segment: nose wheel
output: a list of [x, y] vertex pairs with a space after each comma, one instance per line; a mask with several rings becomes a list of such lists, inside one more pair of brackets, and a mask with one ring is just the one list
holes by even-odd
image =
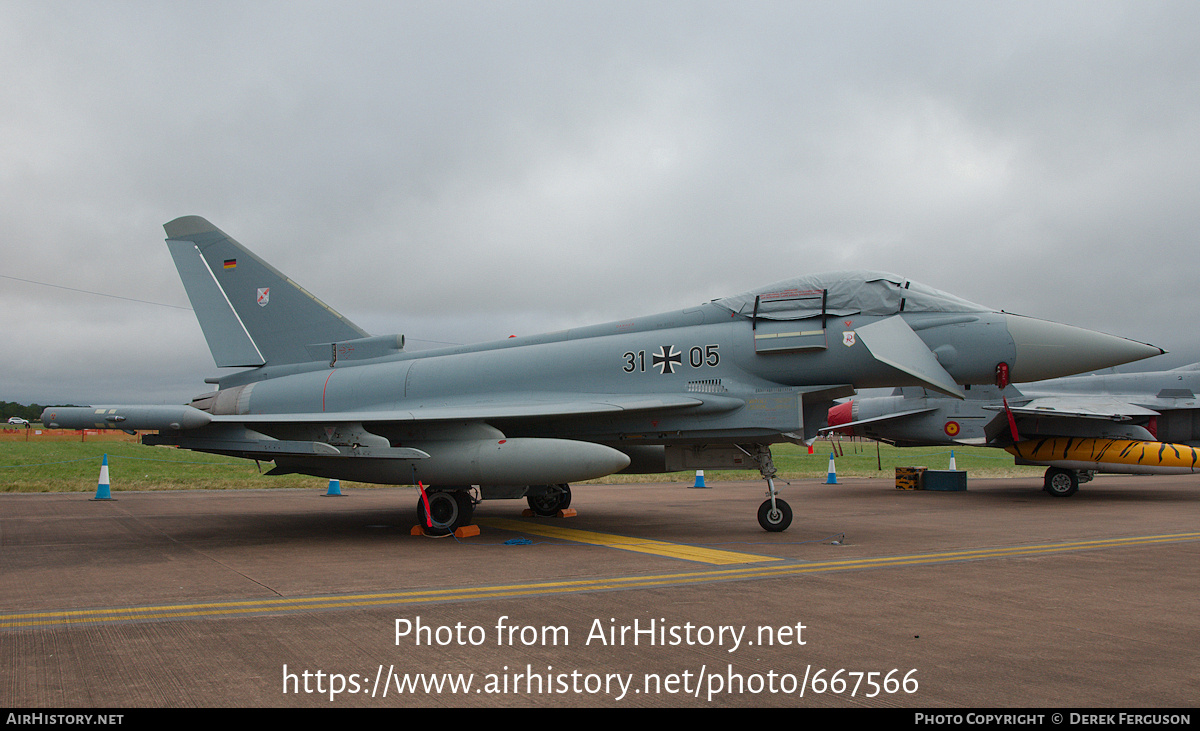
[[787, 502], [779, 498], [774, 483], [774, 477], [778, 472], [774, 465], [770, 449], [767, 445], [754, 445], [752, 450], [740, 445], [735, 445], [744, 453], [756, 461], [761, 475], [767, 481], [767, 499], [760, 505], [757, 515], [760, 526], [768, 532], [782, 532], [790, 526], [793, 518], [792, 510]]
[[1070, 497], [1077, 492], [1079, 485], [1078, 474], [1073, 470], [1064, 469], [1050, 466], [1046, 471], [1044, 479], [1044, 490], [1051, 495], [1058, 497]]
[[780, 532], [786, 530], [791, 524], [793, 517], [792, 510], [786, 501], [777, 498], [765, 500], [758, 509], [758, 521], [763, 529], [770, 532]]

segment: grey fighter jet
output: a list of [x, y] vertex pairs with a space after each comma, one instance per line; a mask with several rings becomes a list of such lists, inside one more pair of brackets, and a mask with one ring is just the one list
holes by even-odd
[[1200, 363], [1165, 371], [1066, 377], [1000, 389], [995, 386], [971, 387], [965, 400], [951, 399], [921, 387], [899, 388], [891, 396], [856, 398], [833, 407], [828, 414], [829, 425], [822, 429], [873, 438], [903, 446], [970, 444], [1000, 447], [1014, 454], [1017, 464], [1047, 465], [1043, 489], [1055, 496], [1070, 496], [1097, 472], [1148, 474], [1184, 474], [1200, 472], [1200, 385]]
[[646, 473], [709, 468], [757, 469], [767, 483], [767, 498], [758, 511], [760, 525], [771, 532], [787, 529], [793, 512], [775, 491], [771, 444], [814, 439], [833, 400], [872, 386], [920, 386], [961, 399], [961, 384], [993, 384], [998, 376], [1026, 382], [1097, 369], [1160, 354], [1158, 347], [1061, 324], [998, 312], [894, 275], [867, 271], [805, 276], [678, 311], [553, 333], [466, 346], [407, 353], [402, 335], [370, 336], [201, 217], [189, 216], [166, 223], [167, 243], [217, 365], [244, 369], [209, 380], [218, 387], [181, 406], [106, 406], [47, 409], [42, 422], [52, 427], [158, 430], [144, 442], [275, 462], [271, 474], [297, 473], [377, 483], [422, 485], [417, 518], [432, 532], [449, 532], [468, 522], [479, 499], [524, 498], [538, 514], [554, 514], [570, 504], [570, 483], [622, 471]]

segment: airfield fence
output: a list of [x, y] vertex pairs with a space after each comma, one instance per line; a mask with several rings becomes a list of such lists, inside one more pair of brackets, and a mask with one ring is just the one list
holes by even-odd
[[141, 435], [149, 432], [138, 432], [132, 435], [118, 429], [96, 429], [76, 430], [46, 429], [39, 427], [33, 426], [29, 428], [19, 427], [6, 427], [0, 430], [0, 442], [117, 442], [140, 443]]

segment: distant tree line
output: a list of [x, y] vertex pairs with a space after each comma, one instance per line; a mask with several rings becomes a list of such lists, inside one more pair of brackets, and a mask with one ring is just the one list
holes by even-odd
[[0, 401], [0, 423], [5, 423], [10, 417], [15, 416], [23, 418], [31, 422], [40, 421], [42, 412], [47, 407], [36, 404], [25, 405], [14, 402]]

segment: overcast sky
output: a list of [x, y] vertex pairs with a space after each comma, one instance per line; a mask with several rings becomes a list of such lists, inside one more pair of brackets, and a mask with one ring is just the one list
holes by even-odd
[[503, 338], [681, 308], [799, 274], [850, 268], [884, 269], [999, 309], [1075, 324], [1153, 343], [1173, 352], [1144, 365], [1167, 368], [1200, 359], [1200, 267], [1200, 3], [1187, 2], [608, 2], [72, 2], [0, 0], [0, 298], [4, 338], [0, 401], [182, 403], [204, 390], [215, 368], [163, 240], [162, 223], [181, 215], [201, 214], [372, 334], [405, 333], [411, 348]]

